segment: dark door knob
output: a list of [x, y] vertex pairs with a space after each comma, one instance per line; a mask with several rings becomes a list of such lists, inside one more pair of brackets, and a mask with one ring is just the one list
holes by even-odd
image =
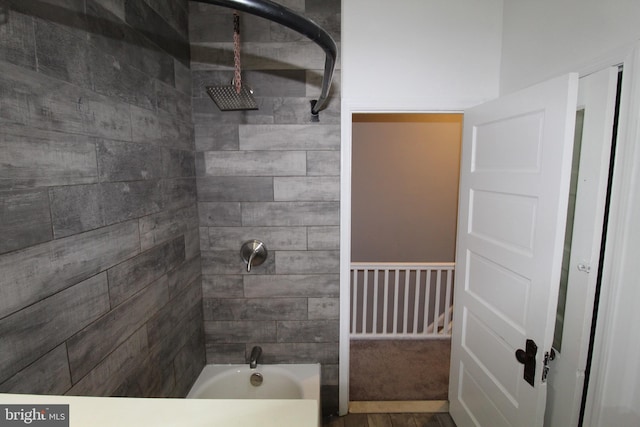
[[525, 350], [520, 349], [516, 350], [515, 355], [518, 362], [524, 364], [524, 369], [523, 378], [532, 386], [534, 387], [535, 377], [537, 346], [533, 340], [527, 339], [526, 344]]

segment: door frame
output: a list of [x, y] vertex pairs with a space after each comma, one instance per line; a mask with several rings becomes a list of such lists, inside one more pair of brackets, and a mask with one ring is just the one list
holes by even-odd
[[636, 141], [640, 139], [640, 57], [640, 41], [631, 46], [621, 49], [588, 68], [589, 72], [611, 66], [621, 65], [623, 69], [619, 116], [613, 170], [613, 175], [604, 256], [601, 268], [603, 285], [600, 290], [599, 300], [592, 338], [591, 370], [589, 376], [583, 410], [583, 425], [603, 425], [603, 417], [612, 415], [606, 413], [606, 406], [614, 402], [623, 402], [624, 392], [616, 385], [616, 370], [625, 368], [619, 364], [620, 353], [614, 351], [618, 343], [616, 336], [619, 331], [616, 322], [616, 312], [627, 296], [620, 295], [626, 291], [625, 284], [633, 279], [627, 277], [630, 263], [635, 262], [640, 248], [640, 242], [634, 242], [629, 235], [629, 227], [633, 220], [634, 200], [628, 196], [640, 192], [640, 144]]
[[381, 108], [373, 108], [350, 102], [343, 98], [342, 102], [341, 131], [341, 176], [340, 227], [340, 327], [339, 350], [339, 414], [344, 415], [348, 414], [349, 396], [350, 325], [349, 319], [351, 310], [350, 292], [351, 236], [351, 182], [352, 160], [352, 118], [354, 114], [377, 114], [381, 113], [400, 114], [464, 114], [464, 108], [457, 108], [445, 110], [425, 110], [409, 109], [405, 110], [397, 109], [392, 110]]
[[[608, 379], [615, 364], [613, 348], [615, 341], [615, 313], [620, 293], [623, 289], [625, 258], [635, 248], [627, 249], [628, 237], [626, 231], [633, 218], [632, 201], [627, 195], [640, 190], [640, 177], [640, 162], [634, 158], [640, 155], [640, 150], [635, 141], [640, 139], [640, 41], [632, 46], [625, 46], [578, 68], [579, 75], [583, 76], [607, 67], [622, 65], [624, 70], [622, 86], [617, 141], [607, 235], [603, 265], [603, 283], [609, 283], [600, 293], [591, 364], [591, 372], [587, 391], [584, 414], [585, 425], [596, 425], [603, 415], [609, 391]], [[339, 350], [339, 415], [348, 414], [349, 394], [349, 344], [351, 233], [351, 172], [352, 150], [352, 114], [361, 113], [464, 113], [465, 106], [444, 106], [430, 109], [399, 108], [387, 109], [375, 100], [358, 101], [342, 97], [341, 106], [340, 255], [340, 327]]]

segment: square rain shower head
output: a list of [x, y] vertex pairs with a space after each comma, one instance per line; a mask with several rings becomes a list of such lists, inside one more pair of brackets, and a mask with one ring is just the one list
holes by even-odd
[[258, 106], [253, 96], [253, 92], [247, 85], [242, 85], [240, 93], [237, 93], [235, 86], [230, 85], [228, 86], [207, 86], [206, 89], [209, 95], [219, 108], [222, 111], [247, 110], [257, 110]]

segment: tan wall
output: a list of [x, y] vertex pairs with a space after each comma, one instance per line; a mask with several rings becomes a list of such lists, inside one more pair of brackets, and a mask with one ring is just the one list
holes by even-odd
[[352, 212], [352, 262], [454, 262], [460, 150], [462, 131], [462, 114], [358, 114], [353, 117]]

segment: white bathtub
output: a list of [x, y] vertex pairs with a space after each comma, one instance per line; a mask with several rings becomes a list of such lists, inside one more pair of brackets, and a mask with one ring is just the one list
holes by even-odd
[[[241, 365], [206, 365], [189, 392], [186, 398], [207, 399], [305, 399], [320, 402], [320, 364], [299, 364], [259, 365], [254, 369], [250, 369], [248, 364]], [[263, 383], [258, 386], [251, 385], [251, 376], [256, 373], [262, 375]]]

